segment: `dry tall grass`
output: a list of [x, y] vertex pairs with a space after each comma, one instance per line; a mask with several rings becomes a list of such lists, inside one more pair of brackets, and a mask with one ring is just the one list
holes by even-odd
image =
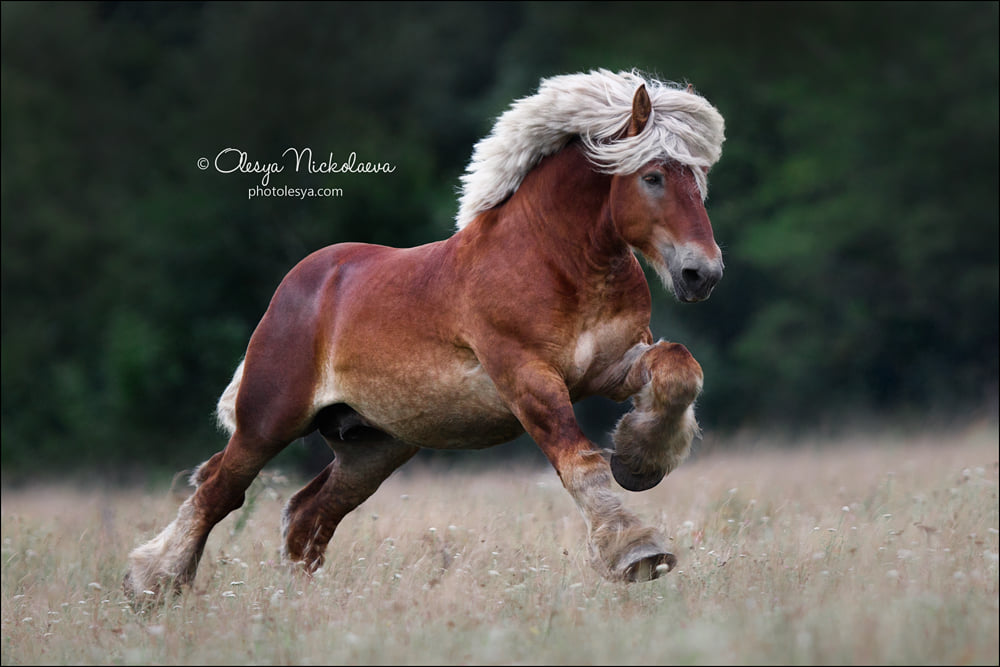
[[213, 531], [193, 591], [161, 610], [137, 616], [119, 591], [127, 552], [171, 520], [180, 498], [170, 495], [43, 488], [2, 494], [2, 663], [9, 664], [998, 664], [998, 437], [995, 423], [957, 434], [904, 440], [880, 436], [835, 443], [799, 443], [783, 448], [762, 446], [704, 455], [688, 462], [652, 491], [627, 496], [630, 506], [671, 536], [679, 568], [655, 582], [628, 586], [603, 582], [586, 564], [583, 522], [552, 470], [500, 470], [487, 474], [422, 470], [418, 460], [386, 482], [376, 495], [343, 522], [331, 544], [326, 567], [311, 581], [277, 564], [279, 508], [296, 488], [271, 475], [251, 489], [251, 501]]

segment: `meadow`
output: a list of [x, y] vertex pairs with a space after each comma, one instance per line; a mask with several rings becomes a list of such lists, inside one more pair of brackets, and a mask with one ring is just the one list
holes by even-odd
[[299, 484], [270, 469], [251, 487], [246, 505], [214, 529], [192, 590], [161, 608], [137, 614], [119, 589], [128, 551], [169, 523], [188, 489], [127, 490], [54, 485], [5, 488], [2, 495], [2, 664], [41, 664], [782, 664], [998, 664], [998, 430], [993, 420], [959, 430], [903, 434], [886, 430], [837, 439], [744, 440], [702, 448], [652, 491], [626, 495], [629, 506], [666, 533], [679, 560], [677, 568], [654, 582], [630, 585], [605, 582], [588, 566], [583, 521], [552, 469], [508, 466], [491, 471], [433, 467], [414, 460], [341, 524], [330, 546], [326, 565], [311, 579], [278, 561], [280, 509]]

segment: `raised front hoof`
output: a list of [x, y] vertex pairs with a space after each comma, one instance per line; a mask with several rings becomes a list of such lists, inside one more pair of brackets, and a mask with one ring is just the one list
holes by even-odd
[[653, 553], [641, 554], [635, 554], [629, 559], [627, 564], [621, 572], [621, 580], [630, 583], [640, 583], [653, 580], [672, 570], [676, 565], [677, 559], [673, 554], [655, 549]]
[[624, 489], [635, 492], [641, 492], [655, 487], [664, 477], [666, 473], [655, 472], [644, 475], [639, 475], [632, 473], [617, 454], [612, 454], [610, 458], [610, 466], [615, 480]]

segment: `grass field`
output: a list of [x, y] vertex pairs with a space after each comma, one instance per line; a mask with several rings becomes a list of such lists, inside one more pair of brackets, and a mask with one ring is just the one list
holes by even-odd
[[280, 508], [298, 486], [269, 471], [251, 488], [247, 503], [212, 532], [193, 590], [159, 610], [136, 615], [119, 590], [127, 552], [170, 522], [183, 495], [166, 490], [156, 493], [49, 486], [2, 492], [2, 664], [998, 664], [998, 437], [995, 422], [956, 433], [929, 433], [917, 438], [881, 434], [831, 442], [742, 443], [739, 447], [707, 447], [648, 493], [624, 494], [630, 507], [667, 534], [680, 561], [676, 570], [651, 583], [631, 585], [604, 582], [587, 566], [583, 520], [551, 469], [505, 469], [489, 473], [433, 470], [415, 461], [388, 480], [374, 497], [345, 519], [331, 543], [326, 566], [311, 581], [277, 562]]

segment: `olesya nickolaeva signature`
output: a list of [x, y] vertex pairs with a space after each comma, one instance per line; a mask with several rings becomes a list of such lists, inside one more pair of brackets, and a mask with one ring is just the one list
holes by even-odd
[[329, 152], [326, 159], [316, 160], [312, 148], [297, 148], [291, 147], [282, 152], [280, 161], [267, 162], [251, 159], [246, 151], [237, 148], [229, 147], [220, 151], [211, 163], [207, 158], [200, 158], [197, 163], [200, 169], [207, 170], [211, 165], [219, 173], [244, 173], [261, 174], [261, 185], [265, 186], [269, 184], [271, 175], [284, 172], [288, 166], [296, 173], [324, 174], [391, 173], [395, 171], [396, 165], [387, 162], [361, 161], [353, 150], [344, 160], [337, 160], [333, 152]]

